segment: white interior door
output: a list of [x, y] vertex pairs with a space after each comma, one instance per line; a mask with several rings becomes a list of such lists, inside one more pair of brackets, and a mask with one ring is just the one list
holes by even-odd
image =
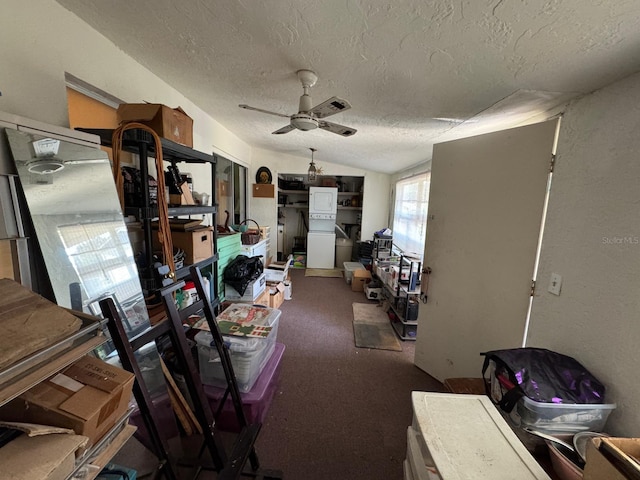
[[481, 352], [501, 348], [521, 347], [529, 303], [536, 254], [543, 213], [557, 120], [434, 145], [428, 224], [424, 264], [432, 269], [429, 281], [428, 302], [420, 307], [415, 360], [417, 366], [440, 380], [455, 377], [480, 377], [482, 362]]

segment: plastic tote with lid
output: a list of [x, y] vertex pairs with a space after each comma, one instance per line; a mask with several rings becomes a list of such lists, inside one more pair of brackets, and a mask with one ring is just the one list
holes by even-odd
[[[252, 319], [246, 322], [257, 325], [272, 326], [271, 330], [266, 338], [242, 337], [230, 335], [224, 335], [224, 340], [228, 347], [239, 390], [244, 393], [250, 391], [274, 350], [280, 314], [280, 310], [248, 304], [232, 304], [222, 314], [218, 316], [218, 320], [225, 320], [225, 314], [234, 318]], [[209, 331], [201, 331], [194, 338], [197, 344], [198, 358], [201, 380], [203, 384], [226, 388], [226, 380], [217, 349], [213, 344], [213, 337]]]

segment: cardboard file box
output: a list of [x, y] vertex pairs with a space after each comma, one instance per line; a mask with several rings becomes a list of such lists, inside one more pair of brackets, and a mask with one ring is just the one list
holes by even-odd
[[[171, 230], [172, 241], [174, 249], [179, 248], [185, 252], [185, 264], [193, 264], [210, 258], [213, 254], [213, 227], [203, 227], [188, 231]], [[160, 249], [161, 247], [157, 236], [157, 232], [154, 231], [154, 249]]]
[[90, 356], [85, 356], [58, 374], [32, 388], [0, 409], [0, 417], [4, 420], [48, 425], [72, 429], [75, 433], [89, 438], [88, 447], [94, 444], [111, 429], [127, 410], [131, 395], [135, 376], [131, 373]]
[[161, 104], [141, 103], [143, 104], [121, 104], [117, 110], [117, 119], [119, 123], [126, 122], [139, 122], [151, 128], [160, 136], [169, 140], [191, 147], [193, 146], [193, 120], [179, 107], [173, 109]]

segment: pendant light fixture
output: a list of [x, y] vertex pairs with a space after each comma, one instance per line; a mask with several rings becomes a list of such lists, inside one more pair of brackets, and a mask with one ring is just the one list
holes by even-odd
[[317, 150], [314, 148], [310, 148], [311, 152], [311, 161], [308, 170], [308, 181], [311, 182], [315, 182], [316, 180], [317, 172], [316, 167], [314, 163], [313, 157], [314, 153]]

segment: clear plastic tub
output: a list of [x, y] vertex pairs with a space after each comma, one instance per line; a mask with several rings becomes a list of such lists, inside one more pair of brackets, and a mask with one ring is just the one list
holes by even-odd
[[358, 262], [344, 262], [343, 264], [345, 272], [344, 273], [345, 280], [347, 284], [351, 284], [353, 276], [353, 272], [356, 270], [361, 269], [365, 269], [364, 265]]
[[[616, 408], [617, 404], [579, 404], [538, 402], [524, 396], [519, 399], [512, 412], [505, 414], [514, 426], [524, 428], [529, 428], [554, 435], [571, 435], [583, 431], [592, 431], [599, 432], [603, 431], [606, 422], [610, 413]], [[510, 387], [503, 384], [504, 380], [499, 380], [500, 374], [496, 372], [496, 364], [490, 360], [489, 369], [491, 388], [491, 396], [494, 402], [499, 402]]]
[[[266, 307], [258, 307], [247, 304], [233, 304], [227, 308], [237, 313], [245, 310], [249, 316], [252, 309], [258, 308], [269, 313], [258, 320], [253, 319], [250, 323], [262, 325], [271, 326], [272, 330], [266, 338], [250, 338], [225, 335], [224, 339], [228, 347], [234, 371], [240, 392], [248, 392], [253, 386], [273, 352], [276, 340], [280, 314], [279, 310]], [[223, 368], [216, 347], [212, 345], [212, 334], [207, 331], [201, 331], [194, 338], [197, 344], [199, 367], [202, 384], [208, 385], [226, 387], [226, 381]]]
[[616, 408], [616, 404], [561, 404], [537, 402], [523, 396], [518, 402], [512, 414], [512, 419], [515, 411], [515, 420], [519, 422], [521, 427], [526, 427], [552, 434], [573, 434], [583, 431], [592, 431], [599, 432], [603, 430], [610, 413]]

